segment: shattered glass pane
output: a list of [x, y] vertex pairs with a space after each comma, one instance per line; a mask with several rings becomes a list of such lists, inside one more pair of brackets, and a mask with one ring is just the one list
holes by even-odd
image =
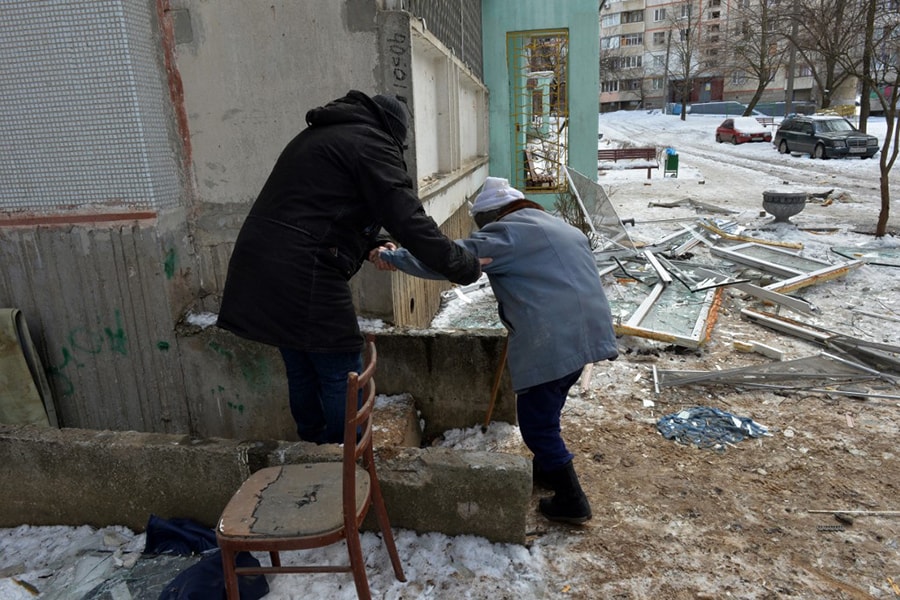
[[682, 285], [668, 285], [639, 322], [628, 322], [630, 326], [671, 334], [674, 338], [683, 342], [690, 340], [696, 342], [700, 342], [700, 336], [705, 329], [705, 322], [710, 311], [711, 302], [716, 291], [712, 290], [702, 293], [693, 293]]
[[862, 260], [869, 264], [887, 266], [900, 267], [900, 248], [832, 247], [831, 250], [837, 254], [846, 258]]
[[848, 361], [827, 353], [820, 353], [816, 355], [789, 361], [776, 361], [766, 364], [740, 368], [705, 372], [701, 371], [676, 371], [656, 370], [655, 374], [659, 387], [665, 387], [698, 383], [725, 383], [735, 385], [747, 385], [800, 380], [823, 380], [831, 382], [865, 381], [882, 378], [882, 374], [864, 366]]
[[623, 250], [633, 250], [633, 243], [625, 227], [601, 185], [568, 167], [564, 167], [572, 190], [578, 200], [583, 211], [588, 218], [593, 233], [592, 246], [596, 251]]
[[711, 248], [713, 255], [726, 256], [736, 261], [786, 275], [800, 275], [813, 272], [831, 265], [826, 262], [801, 256], [793, 252], [779, 248], [752, 243], [747, 243], [728, 248]]
[[652, 288], [632, 279], [620, 279], [613, 281], [604, 280], [604, 286], [610, 306], [614, 322], [617, 326], [626, 323], [648, 296]]

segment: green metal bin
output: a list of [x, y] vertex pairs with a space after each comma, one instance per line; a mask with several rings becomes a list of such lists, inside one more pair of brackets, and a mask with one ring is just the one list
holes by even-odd
[[664, 177], [672, 176], [677, 178], [679, 165], [679, 157], [676, 151], [667, 151], [665, 156], [664, 173]]

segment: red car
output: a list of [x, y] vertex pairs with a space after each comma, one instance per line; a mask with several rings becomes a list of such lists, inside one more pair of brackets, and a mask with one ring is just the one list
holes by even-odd
[[728, 141], [734, 144], [738, 144], [748, 142], [771, 142], [772, 138], [772, 132], [767, 126], [763, 125], [754, 117], [735, 117], [725, 119], [722, 123], [716, 130], [716, 141], [720, 143]]

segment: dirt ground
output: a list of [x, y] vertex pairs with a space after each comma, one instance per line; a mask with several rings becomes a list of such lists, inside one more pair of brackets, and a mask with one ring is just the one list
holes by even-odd
[[[900, 583], [900, 513], [888, 516], [817, 514], [809, 510], [862, 511], [899, 511], [900, 472], [897, 461], [898, 403], [813, 394], [787, 394], [704, 387], [667, 388], [658, 398], [647, 380], [650, 360], [677, 368], [709, 368], [716, 355], [732, 355], [728, 348], [711, 348], [689, 355], [664, 349], [629, 354], [593, 373], [593, 399], [572, 399], [565, 416], [564, 432], [595, 515], [586, 527], [570, 529], [572, 550], [580, 556], [559, 579], [571, 585], [572, 598], [882, 598], [900, 596], [887, 579]], [[694, 405], [711, 406], [768, 426], [773, 436], [741, 441], [721, 452], [678, 444], [657, 434], [656, 423], [660, 417]], [[533, 536], [559, 529], [534, 514]], [[643, 407], [646, 398], [653, 398], [655, 407]], [[640, 378], [637, 385], [620, 384]]]
[[[786, 360], [816, 354], [824, 348], [743, 320], [740, 309], [759, 305], [755, 299], [728, 290], [709, 341], [699, 349], [687, 349], [633, 337], [621, 338], [619, 360], [593, 366], [590, 387], [569, 399], [562, 427], [595, 517], [584, 527], [556, 526], [533, 513], [530, 539], [541, 546], [549, 565], [557, 572], [559, 597], [619, 599], [644, 598], [841, 599], [900, 598], [900, 464], [897, 445], [900, 431], [900, 389], [895, 385], [876, 386], [875, 391], [894, 398], [851, 397], [837, 394], [740, 389], [730, 386], [675, 386], [654, 393], [652, 367], [668, 370], [716, 370], [772, 362], [762, 354], [735, 352], [734, 340], [757, 341], [782, 350]], [[742, 211], [740, 218], [751, 226], [748, 235], [783, 236], [806, 240], [811, 252], [816, 242], [840, 244], [873, 224], [875, 211], [858, 209], [878, 183], [861, 179], [841, 200], [827, 205], [810, 204], [791, 224], [772, 230], [771, 217], [760, 212], [760, 188], [786, 175], [716, 168], [717, 156], [700, 150], [686, 159], [703, 168], [703, 178], [684, 179], [662, 190], [659, 180], [618, 182], [612, 195], [622, 218], [655, 219], [696, 214], [690, 209], [646, 209], [649, 202], [690, 198]], [[898, 344], [898, 321], [865, 319], [852, 309], [867, 306], [882, 313], [900, 308], [895, 302], [900, 284], [897, 268], [867, 266], [862, 271], [800, 291], [820, 309], [811, 322], [866, 339]], [[771, 436], [740, 441], [719, 451], [680, 444], [662, 437], [655, 428], [660, 417], [694, 406], [710, 406], [768, 426]], [[822, 184], [831, 187], [842, 178], [824, 178]], [[808, 168], [808, 159], [796, 158], [798, 168]], [[558, 562], [551, 538], [561, 546]], [[822, 234], [839, 236], [818, 242]], [[873, 240], [859, 233], [859, 243]]]

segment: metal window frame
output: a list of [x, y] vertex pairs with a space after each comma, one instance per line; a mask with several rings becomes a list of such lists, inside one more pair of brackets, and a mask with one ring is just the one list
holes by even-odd
[[[729, 247], [711, 247], [710, 252], [715, 256], [769, 272], [787, 279], [765, 286], [766, 290], [784, 293], [842, 276], [865, 263], [860, 260], [850, 261], [832, 264], [815, 258], [805, 257], [785, 249], [751, 242]], [[748, 254], [748, 250], [768, 253], [769, 260]], [[802, 262], [809, 266], [808, 270], [801, 269], [796, 262]], [[783, 258], [785, 262], [777, 262], [772, 259]]]
[[[510, 78], [510, 110], [511, 130], [516, 133], [513, 139], [512, 158], [513, 187], [527, 191], [566, 191], [566, 180], [562, 167], [568, 163], [568, 146], [565, 138], [557, 133], [554, 137], [542, 131], [551, 124], [542, 121], [536, 126], [533, 118], [535, 94], [540, 87], [550, 104], [551, 87], [540, 83], [545, 71], [534, 71], [535, 63], [534, 56], [528, 53], [535, 49], [535, 40], [558, 39], [554, 75], [557, 79], [557, 91], [564, 90], [564, 102], [560, 105], [560, 99], [551, 107], [558, 124], [569, 119], [569, 54], [570, 38], [568, 29], [547, 29], [512, 32], [507, 33], [507, 61]], [[539, 142], [539, 152], [535, 151], [534, 139]], [[526, 170], [531, 170], [531, 179], [527, 177]], [[538, 167], [536, 158], [544, 162]]]
[[[657, 258], [649, 251], [645, 251], [644, 257], [658, 275], [658, 280], [639, 303], [638, 307], [624, 320], [614, 321], [614, 329], [617, 335], [630, 335], [691, 348], [700, 347], [708, 341], [722, 297], [723, 286], [714, 286], [693, 292], [688, 286], [676, 283]], [[690, 329], [676, 329], [677, 321], [662, 314], [668, 308], [677, 309], [680, 317], [688, 316], [686, 322], [690, 323]], [[625, 294], [606, 294], [614, 313], [617, 305], [616, 298]], [[614, 285], [621, 291], [624, 283], [618, 282]], [[660, 327], [660, 323], [666, 323], [666, 328]]]

